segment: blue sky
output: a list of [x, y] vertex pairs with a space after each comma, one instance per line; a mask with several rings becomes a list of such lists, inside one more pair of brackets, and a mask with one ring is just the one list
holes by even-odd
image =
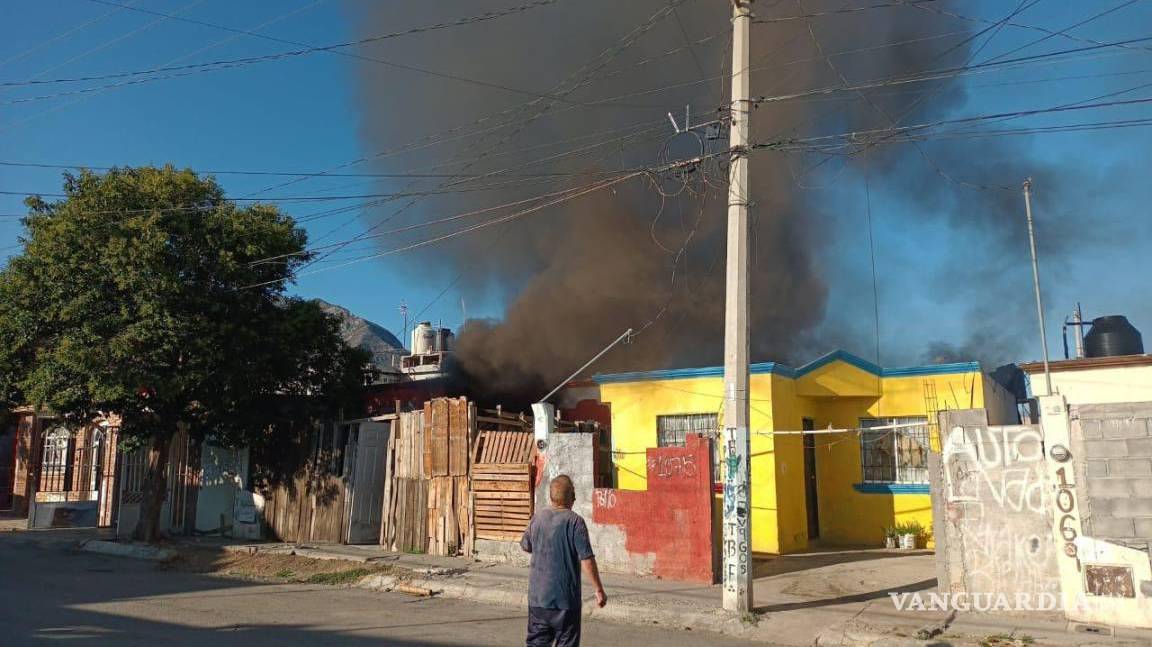
[[[276, 62], [47, 100], [12, 104], [5, 101], [60, 91], [61, 87], [0, 88], [0, 161], [103, 166], [170, 162], [195, 169], [317, 171], [369, 154], [361, 135], [366, 120], [404, 120], [404, 114], [366, 114], [358, 98], [356, 62], [340, 56], [312, 55]], [[1152, 188], [1146, 180], [1152, 141], [1148, 128], [1013, 138], [1022, 157], [1077, 167], [1104, 180], [1085, 184], [1090, 210], [1058, 214], [1063, 221], [1083, 224], [1084, 249], [1043, 265], [1052, 354], [1060, 355], [1059, 323], [1078, 299], [1090, 315], [1125, 313], [1148, 335], [1152, 335], [1152, 300], [1147, 298], [1152, 267]], [[81, 0], [7, 0], [0, 26], [0, 80], [52, 79], [282, 52], [287, 46]], [[939, 218], [918, 219], [907, 189], [882, 176], [870, 176], [871, 204], [878, 261], [882, 359], [886, 364], [914, 363], [925, 343], [937, 339], [962, 344], [974, 321], [966, 300], [989, 287], [964, 259], [963, 248], [987, 244], [978, 231], [962, 230]], [[1073, 102], [1152, 82], [1152, 50], [1131, 50], [1005, 73], [972, 76], [966, 101], [943, 118]], [[835, 164], [809, 196], [837, 214], [819, 263], [830, 286], [828, 321], [852, 322], [870, 338], [873, 310], [862, 179], [857, 169], [837, 175]], [[361, 37], [353, 13], [336, 0], [225, 2], [221, 0], [124, 0], [129, 4], [313, 44], [340, 42]], [[452, 277], [438, 272], [425, 281], [414, 280], [398, 255], [304, 277], [293, 292], [334, 302], [398, 332], [401, 299], [415, 312], [430, 304]], [[1152, 3], [1140, 2], [1069, 33], [1101, 41], [1152, 35]], [[451, 288], [423, 316], [455, 326], [461, 319], [460, 297], [467, 299], [468, 316], [501, 316], [505, 302], [499, 291], [463, 294]], [[1031, 25], [1059, 30], [1116, 3], [1071, 3], [1043, 0], [1018, 18]], [[59, 170], [0, 166], [0, 191], [58, 192]], [[0, 247], [9, 255], [20, 229], [21, 197], [0, 194]], [[373, 192], [377, 185], [333, 177], [282, 190], [300, 195]], [[995, 280], [1012, 283], [1008, 298], [1016, 306], [1032, 304], [1030, 276], [1019, 261]], [[1027, 120], [1028, 126], [1148, 116], [1152, 108], [1139, 106], [1100, 114]], [[364, 229], [363, 221], [326, 218], [308, 224], [312, 237], [342, 238]], [[1013, 356], [1020, 360], [1036, 358], [1035, 323], [1026, 308], [1001, 324], [1029, 332]], [[277, 178], [221, 175], [220, 180], [231, 196], [242, 196], [276, 184]], [[1006, 27], [982, 54], [990, 57], [1037, 38], [1035, 33]], [[968, 14], [997, 19], [1017, 3], [987, 1], [965, 5]], [[1056, 37], [1020, 54], [1030, 54], [1076, 46]], [[303, 217], [331, 204], [286, 204], [288, 212]], [[986, 163], [977, 156], [950, 165], [948, 172], [964, 178], [966, 166]], [[1090, 241], [1089, 231], [1106, 225], [1106, 242]], [[964, 218], [963, 190], [958, 200], [944, 207]], [[1026, 263], [1026, 241], [1006, 253]], [[1152, 86], [1120, 97], [1152, 97]], [[872, 346], [848, 349], [874, 359]], [[395, 30], [413, 26], [399, 15]], [[1003, 183], [1017, 185], [1023, 177], [1005, 177]], [[1063, 80], [1019, 84], [1051, 76]], [[985, 322], [998, 313], [977, 313]], [[925, 144], [929, 152], [946, 143]], [[1049, 214], [1036, 213], [1041, 226]]]

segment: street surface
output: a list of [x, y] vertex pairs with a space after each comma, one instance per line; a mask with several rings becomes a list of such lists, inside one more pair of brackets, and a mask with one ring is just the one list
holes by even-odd
[[[321, 585], [295, 584], [267, 584], [158, 570], [150, 563], [42, 547], [0, 536], [0, 644], [7, 646], [38, 644], [60, 640], [71, 644], [130, 645], [189, 644], [212, 647], [231, 645], [388, 645], [411, 646], [465, 645], [523, 645], [526, 611], [438, 598], [429, 599]], [[750, 643], [705, 633], [631, 626], [584, 620], [584, 645], [637, 645], [669, 647], [696, 645], [746, 645]]]

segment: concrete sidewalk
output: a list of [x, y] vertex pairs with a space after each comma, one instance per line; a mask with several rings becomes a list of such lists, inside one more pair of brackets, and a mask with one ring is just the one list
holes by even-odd
[[[934, 590], [934, 558], [929, 551], [911, 553], [869, 549], [810, 553], [769, 558], [757, 561], [755, 585], [756, 615], [752, 618], [738, 619], [720, 609], [721, 592], [719, 587], [608, 573], [602, 574], [610, 603], [602, 610], [592, 605], [593, 591], [585, 586], [585, 615], [621, 622], [709, 631], [780, 645], [936, 645], [1043, 645], [1084, 647], [1090, 645], [1152, 645], [1152, 632], [1120, 631], [1115, 637], [1074, 631], [1061, 616], [1034, 614], [1019, 616], [962, 614], [950, 620], [944, 612], [897, 611], [888, 593]], [[373, 575], [358, 583], [363, 588], [391, 589], [400, 584], [432, 590], [437, 595], [522, 608], [526, 606], [527, 569], [522, 566], [478, 561], [464, 558], [391, 553], [372, 546], [300, 544], [240, 544], [201, 539], [187, 544], [236, 551], [283, 553], [315, 558], [388, 563], [413, 573], [410, 577]], [[1021, 642], [1005, 641], [1010, 636]]]

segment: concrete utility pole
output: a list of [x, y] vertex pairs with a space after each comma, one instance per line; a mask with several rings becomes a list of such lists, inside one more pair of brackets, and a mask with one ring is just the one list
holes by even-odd
[[1046, 335], [1045, 319], [1042, 304], [1041, 292], [1031, 204], [1031, 178], [1027, 178], [1023, 184], [1023, 192], [1025, 201], [1027, 224], [1029, 238], [1036, 304], [1042, 348], [1046, 390], [1045, 395], [1053, 395], [1049, 361], [1049, 354]]
[[1075, 348], [1075, 358], [1079, 359], [1084, 357], [1083, 315], [1082, 314], [1081, 304], [1078, 301], [1073, 313], [1073, 320], [1076, 324], [1075, 328], [1076, 332], [1074, 348]]
[[748, 137], [752, 103], [750, 97], [750, 50], [751, 0], [732, 0], [733, 10], [730, 146], [731, 151], [727, 233], [724, 375], [724, 409], [723, 442], [725, 453], [725, 477], [723, 499], [723, 604], [724, 610], [749, 613], [753, 605], [750, 516], [749, 357], [749, 252], [748, 248], [749, 202]]

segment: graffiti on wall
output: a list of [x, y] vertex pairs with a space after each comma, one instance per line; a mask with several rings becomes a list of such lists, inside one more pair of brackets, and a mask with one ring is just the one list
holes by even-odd
[[725, 451], [725, 475], [723, 501], [723, 588], [726, 593], [742, 597], [749, 581], [749, 548], [750, 538], [749, 517], [750, 501], [748, 489], [748, 467], [742, 447], [747, 447], [747, 431], [727, 427], [724, 431]]
[[942, 447], [943, 496], [946, 524], [943, 528], [961, 551], [964, 581], [969, 592], [1059, 593], [1060, 587], [1055, 560], [1057, 549], [1051, 529], [1052, 489], [1047, 481], [1043, 436], [1038, 428], [1028, 425], [997, 427], [955, 427], [948, 432]]
[[946, 502], [982, 503], [987, 500], [998, 507], [1017, 512], [1044, 512], [1046, 492], [1043, 466], [1043, 441], [1038, 429], [1026, 427], [968, 428], [957, 427], [951, 430], [943, 448], [943, 461], [946, 471]]
[[651, 573], [668, 579], [694, 581], [712, 584], [715, 580], [712, 547], [714, 522], [712, 515], [713, 498], [710, 441], [698, 436], [689, 436], [684, 447], [648, 448], [646, 461], [648, 489], [644, 491], [597, 488], [592, 490], [590, 532], [594, 533], [603, 528], [611, 527], [622, 533], [623, 545], [596, 551], [610, 566], [634, 568], [636, 564], [651, 564]]
[[600, 488], [596, 488], [593, 496], [594, 504], [594, 509], [597, 508], [611, 509], [616, 507], [617, 499], [616, 491], [614, 489]]
[[689, 455], [685, 456], [655, 456], [649, 457], [647, 462], [649, 475], [658, 478], [692, 478], [696, 476], [697, 470], [694, 456]]

